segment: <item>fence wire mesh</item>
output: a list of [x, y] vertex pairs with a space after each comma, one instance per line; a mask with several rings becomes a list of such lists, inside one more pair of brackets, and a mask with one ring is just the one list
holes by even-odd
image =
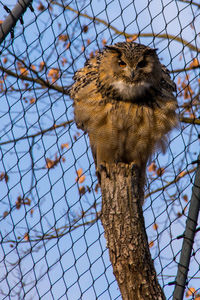
[[[166, 155], [158, 152], [149, 164], [147, 171], [146, 198], [143, 209], [149, 244], [159, 280], [167, 299], [172, 299], [175, 281], [182, 243], [178, 237], [184, 233], [196, 165], [191, 163], [197, 159], [199, 151], [199, 93], [200, 89], [199, 68], [199, 60], [200, 42], [199, 37], [200, 5], [196, 1], [176, 0], [139, 1], [121, 0], [39, 1], [35, 0], [1, 45], [0, 77], [0, 156], [1, 235], [0, 258], [0, 291], [1, 299], [88, 299], [122, 299], [113, 274], [102, 226], [99, 219], [101, 207], [101, 195], [95, 172], [95, 168], [87, 136], [77, 129], [73, 121], [73, 112], [72, 101], [68, 95], [68, 89], [72, 82], [73, 73], [84, 64], [85, 60], [107, 44], [111, 44], [118, 41], [133, 40], [156, 48], [160, 59], [168, 68], [177, 85], [178, 109], [180, 120], [180, 126], [172, 132]], [[189, 274], [185, 292], [185, 299], [200, 299], [200, 254], [199, 232], [197, 232], [190, 262]], [[0, 19], [2, 23], [17, 2], [15, 0], [0, 1]]]

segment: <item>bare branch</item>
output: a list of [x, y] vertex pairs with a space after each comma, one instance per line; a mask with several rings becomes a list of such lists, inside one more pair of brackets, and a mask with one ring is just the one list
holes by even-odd
[[32, 138], [35, 138], [37, 136], [42, 135], [50, 131], [52, 131], [56, 129], [62, 127], [66, 127], [64, 126], [68, 125], [73, 122], [73, 120], [69, 120], [69, 121], [61, 123], [61, 124], [56, 125], [56, 124], [48, 128], [34, 134], [27, 136], [23, 136], [19, 138], [11, 140], [5, 141], [6, 142], [1, 142], [0, 145], [3, 145], [11, 143], [15, 143], [21, 140]]
[[198, 52], [200, 52], [200, 49], [199, 49], [194, 45], [191, 44], [191, 40], [190, 42], [181, 38], [181, 37], [175, 35], [169, 34], [164, 34], [144, 33], [138, 33], [140, 34], [134, 33], [130, 34], [123, 31], [118, 30], [118, 29], [110, 24], [104, 20], [100, 19], [101, 18], [92, 17], [85, 13], [81, 13], [80, 11], [74, 9], [68, 5], [67, 6], [63, 6], [63, 5], [55, 1], [50, 2], [67, 10], [69, 10], [75, 13], [79, 16], [86, 18], [93, 21], [94, 22], [100, 23], [104, 25], [112, 30], [118, 35], [122, 35], [126, 37], [127, 38], [132, 38], [133, 36], [148, 37], [153, 37], [170, 40], [174, 40], [186, 46], [192, 50]]
[[[34, 237], [32, 239], [30, 235], [28, 240], [26, 240], [24, 239], [19, 241], [13, 240], [6, 240], [1, 243], [7, 244], [10, 243], [14, 244], [18, 243], [19, 244], [24, 243], [37, 242], [47, 240], [57, 239], [68, 234], [77, 229], [83, 226], [86, 226], [94, 224], [95, 222], [99, 220], [100, 216], [100, 213], [97, 213], [95, 218], [89, 221], [82, 222], [81, 224], [74, 225], [67, 225], [56, 229], [55, 227], [51, 232], [50, 232], [43, 235], [37, 235]], [[77, 224], [77, 221], [76, 222]]]
[[178, 1], [183, 3], [187, 3], [191, 5], [198, 6], [196, 7], [200, 8], [200, 4], [196, 3], [192, 1], [186, 0], [178, 0]]
[[154, 190], [151, 192], [145, 195], [145, 199], [149, 197], [151, 195], [156, 193], [160, 191], [164, 191], [166, 189], [170, 186], [177, 182], [182, 178], [187, 175], [194, 172], [196, 169], [196, 167], [192, 168], [191, 170], [182, 172], [178, 175], [176, 176], [174, 180], [171, 181], [159, 188]]
[[195, 118], [191, 118], [183, 117], [180, 116], [179, 118], [180, 122], [192, 124], [200, 125], [200, 119]]
[[55, 90], [62, 93], [67, 95], [69, 94], [68, 89], [69, 88], [64, 89], [63, 87], [57, 85], [51, 84], [43, 79], [42, 78], [38, 79], [21, 74], [19, 75], [13, 72], [12, 71], [1, 66], [0, 65], [0, 70], [1, 70], [7, 74], [18, 79], [19, 79], [35, 83], [39, 84], [44, 87]]
[[173, 70], [170, 70], [170, 73], [179, 73], [192, 70], [197, 69], [199, 69], [200, 67], [199, 65], [195, 66], [191, 66], [186, 68], [182, 68]]

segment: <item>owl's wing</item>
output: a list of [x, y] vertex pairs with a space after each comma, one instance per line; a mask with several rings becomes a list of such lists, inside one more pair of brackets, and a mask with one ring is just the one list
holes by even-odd
[[90, 145], [91, 147], [92, 155], [95, 163], [95, 167], [97, 170], [97, 158], [96, 147], [93, 146], [95, 145]]
[[101, 55], [100, 51], [95, 57], [93, 57], [86, 61], [86, 62], [83, 68], [79, 69], [75, 74], [73, 78], [74, 82], [70, 90], [70, 97], [75, 101], [79, 101], [79, 94], [80, 90], [84, 88], [88, 85], [95, 81], [96, 82], [98, 74], [98, 64], [99, 58]]
[[162, 74], [161, 87], [167, 91], [170, 92], [176, 92], [176, 85], [171, 79], [169, 70], [163, 65], [162, 66]]
[[70, 96], [74, 101], [74, 107], [75, 121], [78, 128], [83, 130], [84, 132], [88, 132], [87, 129], [87, 125], [90, 120], [90, 116], [91, 114], [89, 102], [91, 98], [93, 93], [90, 91], [96, 91], [96, 84], [98, 73], [98, 61], [100, 53], [99, 53], [94, 57], [90, 58], [85, 64], [83, 68], [79, 69], [75, 74], [73, 78], [74, 79], [74, 83], [71, 88], [70, 91]]
[[[94, 113], [93, 110], [96, 106], [96, 101], [99, 101], [100, 94], [97, 91], [97, 84], [99, 63], [102, 53], [103, 52], [98, 52], [95, 56], [91, 58], [85, 63], [84, 67], [78, 70], [75, 74], [73, 78], [74, 82], [70, 90], [70, 96], [74, 101], [74, 111], [75, 121], [78, 128], [83, 130], [85, 133], [89, 133], [89, 128], [94, 125], [91, 125], [91, 121], [94, 117]], [[93, 157], [95, 162], [95, 166], [97, 167], [97, 159], [96, 148], [95, 144], [90, 140], [90, 143]], [[88, 137], [90, 138], [90, 133]], [[94, 119], [93, 122], [94, 124]]]

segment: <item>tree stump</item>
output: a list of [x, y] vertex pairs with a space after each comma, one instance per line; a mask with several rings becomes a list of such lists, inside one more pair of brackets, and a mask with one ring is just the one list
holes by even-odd
[[143, 186], [139, 183], [143, 181], [141, 177], [139, 168], [135, 165], [129, 165], [122, 163], [107, 165], [101, 171], [102, 210], [101, 220], [105, 231], [105, 237], [107, 241], [107, 246], [109, 250], [110, 259], [113, 267], [113, 271], [119, 286], [123, 300], [162, 300], [166, 299], [162, 290], [158, 282], [156, 273], [151, 256], [146, 233], [142, 209], [143, 197]]

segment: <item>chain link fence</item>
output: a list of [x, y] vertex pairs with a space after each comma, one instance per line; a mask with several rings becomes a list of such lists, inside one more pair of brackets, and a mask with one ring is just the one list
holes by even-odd
[[[120, 0], [40, 1], [34, 0], [31, 5], [29, 1], [22, 1], [27, 9], [22, 9], [23, 15], [12, 16], [8, 32], [3, 31], [2, 35], [0, 69], [1, 73], [0, 84], [0, 191], [1, 211], [0, 215], [1, 233], [0, 260], [0, 299], [44, 299], [94, 300], [121, 299], [120, 292], [113, 274], [102, 226], [99, 219], [101, 208], [101, 195], [95, 172], [95, 168], [87, 136], [77, 129], [73, 121], [73, 106], [68, 94], [74, 72], [84, 64], [86, 58], [91, 57], [100, 49], [106, 45], [125, 40], [133, 40], [156, 48], [160, 59], [168, 68], [177, 85], [178, 109], [181, 124], [172, 132], [166, 154], [157, 153], [148, 165], [145, 203], [143, 207], [146, 227], [151, 251], [158, 277], [167, 299], [172, 299], [180, 254], [196, 167], [196, 162], [199, 151], [199, 128], [200, 124], [199, 93], [200, 89], [199, 68], [200, 41], [199, 36], [200, 6], [197, 1], [176, 0], [140, 1]], [[200, 299], [200, 254], [199, 231], [197, 230], [191, 256], [188, 277], [184, 297], [188, 299]], [[17, 3], [13, 0], [4, 1], [0, 0], [0, 10], [1, 30], [5, 24], [4, 21]]]

